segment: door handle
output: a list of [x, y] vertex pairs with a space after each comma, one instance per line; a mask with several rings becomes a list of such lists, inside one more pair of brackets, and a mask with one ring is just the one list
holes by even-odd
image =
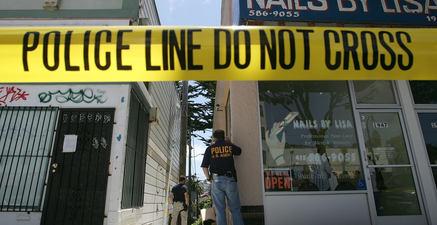
[[56, 167], [57, 169], [58, 165], [59, 164], [55, 163], [53, 164], [52, 165], [52, 169], [53, 167], [52, 173], [55, 173], [56, 171]]

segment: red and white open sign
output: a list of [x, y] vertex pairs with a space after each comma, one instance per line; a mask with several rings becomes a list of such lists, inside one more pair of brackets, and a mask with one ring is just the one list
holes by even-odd
[[266, 192], [277, 191], [291, 191], [291, 174], [290, 169], [266, 169], [268, 170], [264, 170], [264, 178], [265, 190]]

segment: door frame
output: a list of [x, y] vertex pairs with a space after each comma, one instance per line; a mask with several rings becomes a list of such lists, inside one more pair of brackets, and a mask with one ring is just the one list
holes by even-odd
[[[363, 168], [366, 182], [369, 210], [372, 224], [378, 225], [395, 224], [404, 223], [407, 221], [413, 222], [417, 225], [418, 219], [422, 219], [426, 225], [427, 221], [426, 213], [421, 191], [419, 179], [417, 173], [413, 156], [410, 138], [406, 129], [405, 117], [400, 109], [393, 108], [389, 109], [385, 108], [384, 109], [378, 108], [355, 108], [354, 113], [359, 145]], [[410, 164], [396, 165], [390, 165], [384, 166], [385, 168], [402, 167], [410, 167], [414, 183], [417, 194], [418, 202], [421, 213], [421, 215], [395, 216], [377, 216], [374, 198], [370, 173], [369, 169], [375, 166], [369, 165], [367, 158], [367, 151], [365, 144], [364, 136], [360, 113], [398, 113], [400, 124], [406, 147], [408, 157]]]

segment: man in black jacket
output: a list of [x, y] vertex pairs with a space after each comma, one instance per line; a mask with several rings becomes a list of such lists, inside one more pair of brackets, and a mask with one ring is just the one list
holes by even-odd
[[[231, 143], [228, 137], [225, 138], [224, 130], [218, 129], [213, 132], [213, 136], [215, 143], [208, 147], [205, 152], [201, 166], [208, 181], [212, 183], [211, 193], [214, 204], [216, 208], [216, 219], [217, 225], [227, 225], [226, 216], [226, 200], [233, 218], [233, 225], [242, 225], [244, 224], [241, 212], [241, 205], [238, 192], [236, 172], [234, 164], [234, 155], [239, 156], [242, 152], [241, 148]], [[213, 173], [211, 178], [209, 172]]]
[[179, 179], [179, 184], [175, 185], [172, 189], [170, 198], [173, 205], [173, 209], [171, 225], [176, 225], [179, 213], [181, 214], [181, 225], [186, 225], [187, 223], [187, 208], [183, 205], [188, 206], [189, 199], [188, 190], [188, 189], [185, 185], [185, 177], [181, 176]]

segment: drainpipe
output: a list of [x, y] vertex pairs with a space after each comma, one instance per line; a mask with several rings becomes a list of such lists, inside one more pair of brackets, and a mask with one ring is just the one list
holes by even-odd
[[170, 162], [170, 166], [168, 174], [168, 178], [166, 187], [165, 202], [164, 212], [163, 225], [167, 225], [168, 223], [168, 216], [169, 204], [168, 200], [170, 195], [170, 187], [171, 173], [173, 164], [172, 161], [173, 156], [173, 152], [175, 148], [174, 146], [175, 144], [173, 141], [172, 153], [171, 151]]
[[[181, 143], [179, 143], [181, 148], [181, 152], [176, 153], [185, 156], [186, 150], [186, 139], [185, 142], [186, 136], [187, 117], [188, 105], [188, 81], [184, 81], [183, 84], [182, 102], [181, 129]], [[177, 143], [173, 142], [172, 151], [170, 157], [170, 166], [168, 174], [168, 178], [166, 186], [165, 203], [164, 212], [163, 225], [168, 225], [169, 202], [168, 201], [170, 194], [170, 187], [171, 173], [173, 165], [172, 161], [173, 157], [173, 152], [177, 149], [175, 148], [176, 144]], [[177, 163], [181, 166], [181, 165], [185, 163], [185, 160], [181, 161]], [[185, 171], [185, 166], [182, 168], [180, 168], [180, 172], [183, 168], [183, 171]]]

